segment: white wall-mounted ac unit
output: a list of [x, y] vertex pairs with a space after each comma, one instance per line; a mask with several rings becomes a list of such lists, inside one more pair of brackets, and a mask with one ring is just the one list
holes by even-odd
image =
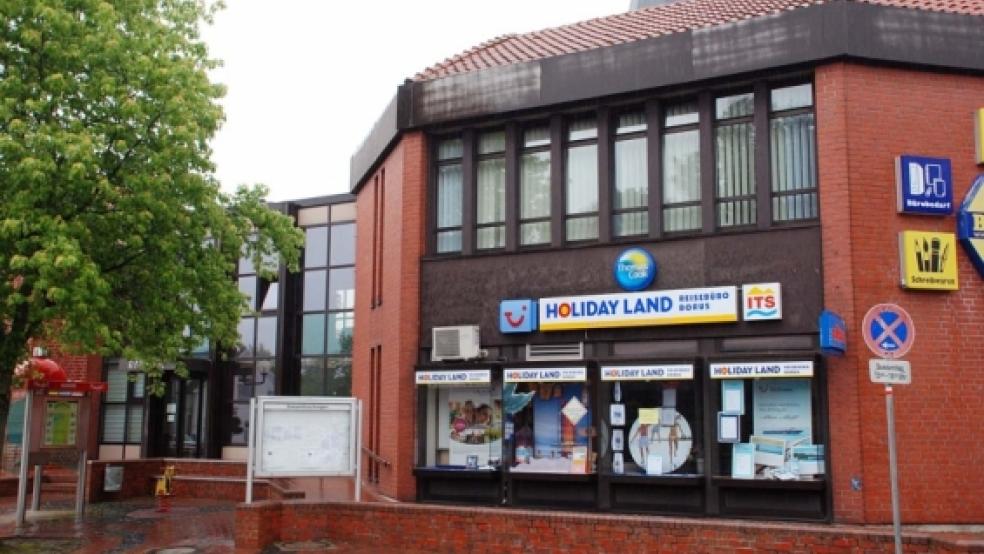
[[457, 360], [468, 360], [482, 357], [483, 353], [480, 349], [479, 326], [467, 326], [436, 327], [432, 328], [432, 346], [431, 357], [432, 361]]

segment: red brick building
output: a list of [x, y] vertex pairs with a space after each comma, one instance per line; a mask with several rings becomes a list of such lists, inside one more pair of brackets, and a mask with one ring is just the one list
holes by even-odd
[[[973, 115], [984, 106], [984, 3], [951, 0], [901, 1], [679, 0], [654, 7], [522, 35], [501, 36], [430, 68], [403, 84], [352, 161], [352, 187], [358, 206], [353, 394], [365, 400], [363, 481], [381, 495], [413, 501], [877, 523], [891, 521], [883, 386], [870, 383], [862, 324], [869, 307], [897, 303], [911, 314], [916, 339], [909, 355], [913, 384], [895, 387], [902, 515], [905, 523], [975, 523], [984, 521], [984, 479], [972, 468], [984, 452], [974, 433], [984, 415], [982, 278], [963, 250], [943, 250], [942, 259], [956, 260], [958, 289], [942, 291], [900, 287], [900, 231], [956, 232], [954, 213], [978, 173]], [[939, 217], [898, 212], [896, 159], [905, 154], [950, 160], [953, 211]], [[575, 302], [624, 302], [635, 294], [671, 297], [692, 312], [673, 321], [655, 313], [643, 324], [614, 319], [556, 323]], [[627, 294], [612, 277], [614, 261], [629, 248], [643, 249], [658, 265], [656, 283]], [[782, 318], [759, 322], [735, 305], [719, 313], [709, 306], [719, 294], [744, 305], [757, 285], [781, 285]], [[435, 360], [433, 328], [478, 326], [481, 354]], [[540, 328], [514, 335], [499, 322], [501, 300], [536, 299]], [[818, 319], [823, 308], [838, 313], [847, 325], [847, 352], [838, 357], [821, 352]], [[477, 439], [461, 440], [483, 398], [492, 414]], [[452, 378], [452, 371], [475, 378], [481, 393], [423, 383]], [[791, 380], [726, 378], [734, 367], [787, 373]], [[673, 380], [625, 378], [638, 371], [680, 371]], [[771, 409], [793, 424], [784, 430], [767, 424]], [[770, 439], [782, 439], [779, 462], [767, 457]], [[543, 414], [559, 409], [557, 425]], [[563, 369], [574, 377], [551, 381]]]

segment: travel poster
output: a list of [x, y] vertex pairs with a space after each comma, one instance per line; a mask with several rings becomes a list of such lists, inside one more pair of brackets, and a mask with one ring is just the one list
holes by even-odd
[[449, 445], [449, 463], [453, 465], [468, 466], [469, 456], [477, 456], [479, 466], [485, 466], [493, 459], [499, 459], [501, 455], [501, 402], [491, 398], [488, 388], [454, 387], [448, 391]]
[[788, 445], [812, 443], [812, 421], [810, 379], [778, 378], [776, 379], [757, 379], [754, 384], [753, 411], [754, 435], [785, 440]]

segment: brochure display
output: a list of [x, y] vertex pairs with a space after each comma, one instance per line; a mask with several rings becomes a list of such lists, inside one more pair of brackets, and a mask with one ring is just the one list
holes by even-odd
[[657, 409], [663, 414], [669, 414], [672, 425], [663, 425], [662, 415], [653, 420], [648, 419], [641, 413], [630, 428], [628, 442], [630, 455], [637, 465], [645, 469], [645, 474], [654, 475], [670, 473], [680, 468], [689, 457], [693, 446], [693, 434], [687, 419], [673, 408]]

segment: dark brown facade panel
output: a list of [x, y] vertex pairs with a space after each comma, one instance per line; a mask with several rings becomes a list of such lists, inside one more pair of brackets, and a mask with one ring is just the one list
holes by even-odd
[[482, 347], [506, 344], [520, 345], [527, 343], [663, 340], [680, 340], [725, 336], [744, 336], [817, 333], [816, 315], [822, 310], [820, 263], [820, 230], [816, 227], [799, 228], [725, 235], [641, 244], [655, 257], [658, 269], [656, 281], [648, 290], [659, 290], [772, 282], [782, 282], [783, 316], [782, 321], [705, 325], [606, 329], [510, 335], [500, 335], [498, 327], [498, 307], [500, 299], [529, 298], [622, 292], [613, 279], [613, 262], [626, 245], [615, 245], [450, 259], [432, 259], [421, 262], [421, 347], [430, 348], [430, 330], [436, 326], [480, 324]]

